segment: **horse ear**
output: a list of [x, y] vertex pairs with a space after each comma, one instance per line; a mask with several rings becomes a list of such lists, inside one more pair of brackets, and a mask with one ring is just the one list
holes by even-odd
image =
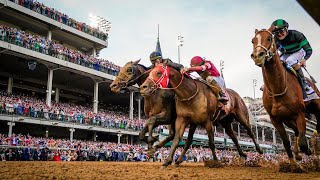
[[258, 31], [258, 29], [255, 29], [255, 35]]
[[168, 62], [168, 59], [165, 59], [163, 63], [164, 66], [167, 66]]
[[133, 62], [134, 65], [136, 65], [140, 62], [141, 58], [139, 59], [138, 60]]

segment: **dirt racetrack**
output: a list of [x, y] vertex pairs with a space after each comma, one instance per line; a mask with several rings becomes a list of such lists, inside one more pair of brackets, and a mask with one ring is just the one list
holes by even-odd
[[279, 179], [283, 180], [288, 179], [292, 180], [295, 179], [320, 179], [320, 172], [312, 172], [299, 174], [291, 173], [282, 173], [278, 172], [278, 168], [273, 169], [269, 168], [255, 167], [246, 167], [226, 166], [218, 169], [205, 167], [203, 163], [184, 163], [179, 167], [170, 166], [165, 169], [160, 169], [161, 165], [160, 163], [143, 162], [142, 163], [132, 162], [0, 162], [0, 179], [48, 179], [102, 179], [106, 180], [121, 179], [202, 179], [200, 180], [209, 179]]

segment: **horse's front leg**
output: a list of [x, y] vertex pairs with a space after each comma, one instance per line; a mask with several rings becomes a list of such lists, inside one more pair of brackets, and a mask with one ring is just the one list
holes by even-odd
[[147, 140], [146, 136], [145, 135], [148, 129], [148, 123], [149, 119], [148, 119], [143, 128], [140, 132], [139, 134], [139, 138], [140, 140], [145, 142], [148, 143]]
[[186, 153], [192, 143], [193, 139], [193, 136], [195, 132], [197, 125], [193, 123], [191, 123], [190, 126], [187, 139], [183, 150], [181, 154], [175, 164], [177, 165], [177, 166], [183, 162], [183, 157]]
[[174, 139], [175, 133], [174, 124], [170, 124], [172, 125], [168, 125], [169, 133], [169, 134], [166, 138], [161, 141], [150, 150], [148, 151], [148, 155], [151, 157], [157, 150], [157, 149], [162, 147], [167, 143]]
[[172, 163], [174, 154], [180, 140], [183, 135], [184, 132], [186, 127], [189, 123], [187, 123], [185, 118], [183, 117], [177, 117], [175, 125], [175, 136], [173, 142], [171, 146], [170, 153], [165, 162], [162, 166], [164, 166], [166, 167]]
[[161, 125], [165, 124], [169, 124], [168, 120], [167, 111], [163, 111], [158, 114], [155, 114], [157, 115], [151, 117], [148, 122], [148, 134], [149, 132], [148, 140], [148, 144], [150, 147], [150, 143], [152, 148], [153, 143], [159, 140], [157, 139], [159, 138], [155, 138], [152, 134], [153, 134], [153, 129], [158, 126]]
[[299, 146], [301, 151], [305, 153], [307, 155], [311, 155], [312, 153], [308, 146], [307, 140], [305, 135], [306, 131], [306, 123], [304, 113], [301, 113], [301, 114], [298, 118], [296, 122], [298, 131], [299, 133], [298, 140]]

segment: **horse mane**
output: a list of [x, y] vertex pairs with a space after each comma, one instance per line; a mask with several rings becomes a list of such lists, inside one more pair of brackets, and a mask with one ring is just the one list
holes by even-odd
[[147, 67], [141, 64], [136, 64], [141, 67], [145, 70], [147, 70]]

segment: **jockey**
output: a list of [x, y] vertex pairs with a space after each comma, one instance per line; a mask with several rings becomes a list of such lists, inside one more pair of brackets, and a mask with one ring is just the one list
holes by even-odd
[[280, 58], [283, 62], [285, 62], [288, 66], [293, 68], [297, 72], [300, 77], [302, 81], [302, 88], [306, 91], [310, 90], [308, 86], [307, 86], [301, 66], [306, 66], [306, 60], [309, 59], [312, 53], [312, 49], [308, 41], [304, 35], [300, 32], [295, 30], [288, 30], [289, 25], [286, 21], [282, 19], [279, 19], [274, 21], [271, 25], [272, 32], [275, 36], [275, 40], [278, 48], [280, 48], [281, 53]]
[[214, 91], [219, 101], [225, 104], [228, 100], [222, 88], [225, 88], [225, 83], [223, 78], [221, 77], [219, 72], [211, 61], [207, 60], [205, 60], [199, 56], [196, 56], [192, 58], [190, 64], [191, 67], [189, 68], [185, 68], [181, 69], [181, 73], [183, 74], [185, 72], [191, 71], [195, 71], [205, 80], [212, 85], [218, 89], [218, 91]]
[[148, 69], [152, 69], [157, 65], [164, 62], [164, 60], [167, 60], [168, 62], [168, 66], [169, 66], [179, 71], [183, 68], [183, 65], [176, 63], [173, 62], [169, 59], [163, 59], [161, 53], [156, 51], [155, 51], [150, 54], [150, 60], [152, 64]]

